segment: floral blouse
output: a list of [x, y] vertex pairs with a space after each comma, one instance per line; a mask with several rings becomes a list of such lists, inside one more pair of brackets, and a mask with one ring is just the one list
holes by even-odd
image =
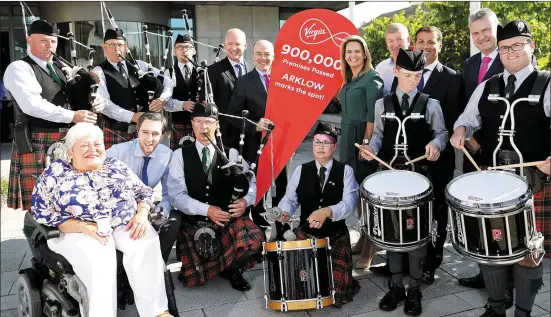
[[108, 157], [105, 160], [102, 168], [96, 171], [78, 172], [68, 162], [61, 160], [54, 161], [42, 174], [38, 179], [33, 191], [31, 213], [38, 223], [55, 227], [70, 219], [74, 219], [93, 222], [100, 217], [111, 216], [111, 225], [113, 229], [127, 224], [136, 213], [138, 203], [145, 202], [152, 205], [153, 201], [153, 190], [142, 182], [127, 165], [117, 159]]

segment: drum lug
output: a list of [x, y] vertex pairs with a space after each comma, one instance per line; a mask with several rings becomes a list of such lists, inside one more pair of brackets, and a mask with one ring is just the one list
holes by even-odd
[[438, 222], [437, 220], [433, 220], [432, 226], [430, 234], [432, 238], [431, 239], [433, 245], [434, 247], [438, 237], [439, 237], [438, 232]]
[[283, 297], [281, 300], [281, 311], [283, 312], [287, 312], [288, 310], [287, 306], [286, 301]]
[[321, 295], [318, 294], [316, 302], [316, 309], [322, 309], [323, 307], [323, 305]]
[[531, 236], [530, 240], [528, 241], [527, 246], [529, 249], [530, 255], [538, 267], [541, 262], [545, 253], [545, 251], [543, 247], [543, 244], [544, 238], [541, 232], [537, 232], [535, 235]]

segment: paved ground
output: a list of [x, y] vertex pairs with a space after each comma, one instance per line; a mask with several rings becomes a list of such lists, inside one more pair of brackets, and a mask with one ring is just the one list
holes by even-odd
[[[264, 308], [264, 292], [262, 266], [258, 266], [245, 274], [253, 287], [250, 291], [240, 292], [233, 290], [227, 281], [217, 277], [202, 288], [183, 288], [176, 279], [180, 265], [175, 261], [174, 251], [169, 263], [176, 285], [176, 296], [181, 317], [214, 317], [283, 316], [283, 313], [270, 311]], [[455, 252], [451, 246], [447, 244], [444, 256], [444, 262], [436, 274], [436, 281], [430, 286], [423, 285], [423, 316], [429, 317], [444, 316], [481, 316], [488, 294], [483, 290], [472, 290], [457, 284], [457, 278], [469, 276], [478, 271], [476, 264], [465, 260]], [[17, 301], [14, 284], [17, 278], [19, 269], [29, 267], [31, 254], [22, 232], [23, 214], [20, 210], [11, 210], [4, 207], [1, 211], [1, 317], [18, 316], [16, 311]], [[362, 289], [353, 302], [346, 305], [341, 309], [329, 307], [319, 311], [300, 311], [286, 314], [292, 316], [331, 316], [378, 317], [403, 316], [403, 305], [393, 312], [389, 313], [378, 310], [378, 303], [386, 289], [386, 280], [368, 271], [355, 271], [354, 275], [359, 279]], [[536, 305], [532, 312], [532, 316], [550, 316], [550, 263], [546, 260], [545, 265], [544, 285], [536, 299]], [[301, 145], [292, 162], [293, 167], [311, 159], [311, 149], [309, 141]], [[354, 225], [356, 221], [353, 216], [349, 221], [353, 244], [360, 235]], [[2, 177], [9, 166], [9, 154], [2, 151]], [[136, 308], [133, 306], [119, 312], [119, 316], [137, 316]], [[384, 252], [379, 252], [373, 264], [384, 263]], [[509, 309], [507, 316], [513, 316], [513, 311]], [[2, 150], [10, 149], [11, 147], [3, 145]]]

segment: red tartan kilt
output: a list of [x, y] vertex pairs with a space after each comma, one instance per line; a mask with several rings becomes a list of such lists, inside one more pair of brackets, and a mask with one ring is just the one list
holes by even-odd
[[[209, 280], [213, 278], [220, 272], [231, 266], [232, 262], [237, 259], [247, 251], [255, 244], [261, 244], [264, 239], [263, 232], [248, 218], [243, 217], [232, 220], [228, 227], [218, 231], [217, 234], [221, 234], [221, 253], [218, 258], [210, 261], [205, 260], [197, 254], [195, 248], [194, 235], [197, 229], [185, 228], [180, 236], [180, 247], [182, 265], [181, 270], [181, 276], [184, 286], [188, 287], [198, 285], [203, 285]], [[254, 267], [257, 263], [251, 260], [243, 267], [244, 270]]]
[[104, 136], [104, 140], [105, 150], [109, 149], [112, 145], [130, 141], [136, 137], [136, 133], [135, 132], [131, 133], [124, 131], [113, 130], [104, 127], [103, 130]]
[[12, 148], [12, 154], [10, 166], [10, 172], [8, 190], [8, 207], [14, 209], [23, 208], [23, 210], [31, 210], [31, 203], [32, 193], [38, 177], [41, 175], [45, 168], [45, 158], [48, 148], [54, 143], [59, 141], [65, 136], [66, 132], [35, 132], [31, 134], [33, 152], [20, 155], [14, 142]]
[[551, 182], [548, 181], [540, 192], [534, 194], [534, 209], [536, 220], [536, 227], [539, 233], [540, 231], [544, 237], [544, 246], [546, 253], [544, 257], [551, 258]]
[[173, 123], [172, 125], [170, 141], [170, 146], [171, 150], [175, 151], [177, 149], [181, 146], [179, 143], [181, 139], [185, 136], [190, 136], [194, 138], [193, 127], [192, 129], [191, 123], [187, 124]]
[[[360, 291], [360, 284], [352, 275], [353, 270], [352, 257], [352, 253], [349, 233], [347, 230], [346, 233], [338, 237], [330, 237], [329, 242], [331, 246], [331, 256], [335, 296], [335, 306], [341, 306], [349, 302], [353, 301], [353, 297]], [[295, 231], [296, 236], [296, 240], [304, 240], [312, 238], [312, 236], [299, 229]]]

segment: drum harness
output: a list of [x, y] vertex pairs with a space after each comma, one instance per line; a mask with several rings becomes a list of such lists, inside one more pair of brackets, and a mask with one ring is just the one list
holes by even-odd
[[[490, 88], [490, 93], [487, 99], [494, 103], [501, 101], [505, 103], [506, 107], [506, 111], [503, 117], [502, 123], [498, 133], [498, 143], [493, 153], [493, 166], [496, 167], [498, 162], [498, 158], [511, 157], [509, 150], [501, 150], [504, 137], [509, 137], [509, 142], [514, 150], [513, 157], [517, 156], [518, 163], [523, 163], [523, 158], [522, 154], [514, 142], [515, 124], [514, 108], [520, 102], [526, 101], [531, 105], [536, 105], [540, 100], [546, 85], [549, 81], [550, 71], [543, 71], [538, 73], [535, 83], [529, 96], [516, 99], [511, 105], [508, 99], [509, 96], [501, 97], [499, 91], [499, 82], [502, 78], [503, 74], [497, 75], [493, 77], [489, 80]], [[541, 262], [545, 253], [543, 246], [543, 242], [544, 238], [541, 232], [531, 232], [531, 239], [525, 242], [530, 251], [530, 255], [535, 262], [538, 257], [537, 266]], [[510, 129], [505, 129], [506, 121], [510, 116]], [[520, 176], [524, 178], [524, 169], [520, 167]], [[533, 197], [529, 200], [533, 210], [534, 206]]]

